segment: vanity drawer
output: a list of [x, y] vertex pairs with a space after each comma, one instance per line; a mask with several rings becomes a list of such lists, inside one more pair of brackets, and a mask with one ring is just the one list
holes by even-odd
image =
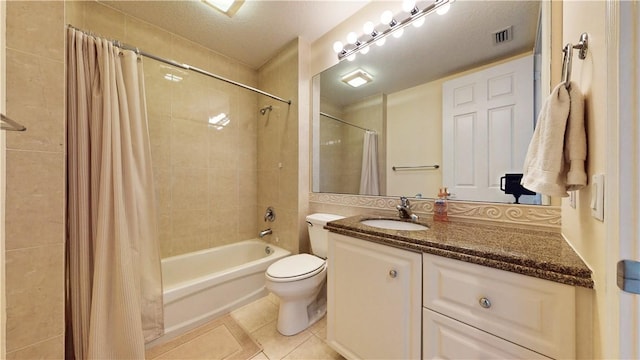
[[423, 254], [423, 303], [425, 307], [550, 357], [555, 358], [575, 358], [575, 289], [571, 286], [469, 263], [428, 254]]
[[423, 360], [432, 359], [549, 359], [549, 358], [520, 346], [435, 312], [428, 309], [423, 309]]

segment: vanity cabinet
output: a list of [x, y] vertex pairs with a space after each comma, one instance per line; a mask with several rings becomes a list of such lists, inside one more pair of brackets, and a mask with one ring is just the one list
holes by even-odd
[[423, 359], [444, 358], [517, 358], [526, 359], [547, 357], [556, 359], [575, 358], [575, 288], [571, 286], [429, 254], [423, 254]]
[[327, 311], [327, 340], [332, 347], [348, 359], [371, 359], [375, 358], [398, 359], [419, 359], [421, 354], [422, 272], [422, 254], [379, 244], [334, 233], [329, 233], [328, 256]]

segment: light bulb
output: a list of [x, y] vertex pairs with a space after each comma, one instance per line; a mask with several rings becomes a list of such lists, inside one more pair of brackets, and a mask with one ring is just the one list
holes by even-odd
[[394, 38], [399, 38], [403, 35], [404, 31], [404, 28], [401, 28], [397, 30], [392, 34]]
[[412, 25], [417, 28], [422, 26], [425, 22], [425, 16], [423, 16], [412, 22]]
[[354, 61], [356, 57], [356, 54], [354, 53], [350, 55], [347, 58], [348, 61]]
[[380, 18], [380, 21], [384, 24], [390, 24], [393, 20], [393, 13], [390, 11], [388, 10], [383, 12]]
[[361, 55], [362, 53], [363, 55], [368, 53], [370, 49], [369, 46], [366, 46], [364, 47], [360, 50]]
[[374, 43], [379, 46], [383, 46], [385, 44], [386, 40], [386, 38], [382, 38], [378, 40]]
[[365, 34], [369, 34], [369, 35], [373, 33], [375, 28], [373, 22], [369, 21], [367, 21], [363, 26], [363, 31]]
[[357, 34], [354, 32], [349, 32], [347, 36], [347, 42], [350, 44], [354, 44], [357, 42], [358, 38]]
[[437, 12], [438, 15], [443, 15], [447, 13], [449, 11], [450, 7], [450, 3], [448, 3], [438, 8], [436, 12]]
[[334, 52], [339, 53], [343, 50], [343, 46], [342, 42], [338, 41], [336, 41], [335, 43], [334, 41], [333, 48]]
[[410, 13], [415, 8], [416, 4], [416, 0], [403, 0], [402, 7], [403, 11]]

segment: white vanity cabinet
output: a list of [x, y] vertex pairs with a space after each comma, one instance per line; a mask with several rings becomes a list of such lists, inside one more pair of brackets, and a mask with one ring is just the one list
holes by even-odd
[[423, 254], [423, 359], [483, 358], [512, 359], [552, 358], [559, 359], [575, 358], [575, 287], [429, 254]]
[[417, 253], [354, 238], [330, 232], [328, 253], [327, 312], [327, 339], [330, 345], [348, 359], [419, 359], [421, 354], [422, 278], [422, 255]]

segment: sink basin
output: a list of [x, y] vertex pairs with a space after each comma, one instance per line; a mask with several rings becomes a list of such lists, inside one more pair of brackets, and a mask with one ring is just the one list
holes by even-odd
[[381, 219], [370, 219], [361, 221], [362, 224], [373, 227], [391, 230], [406, 230], [413, 231], [424, 230], [428, 230], [428, 227], [420, 224], [414, 223], [395, 220]]

